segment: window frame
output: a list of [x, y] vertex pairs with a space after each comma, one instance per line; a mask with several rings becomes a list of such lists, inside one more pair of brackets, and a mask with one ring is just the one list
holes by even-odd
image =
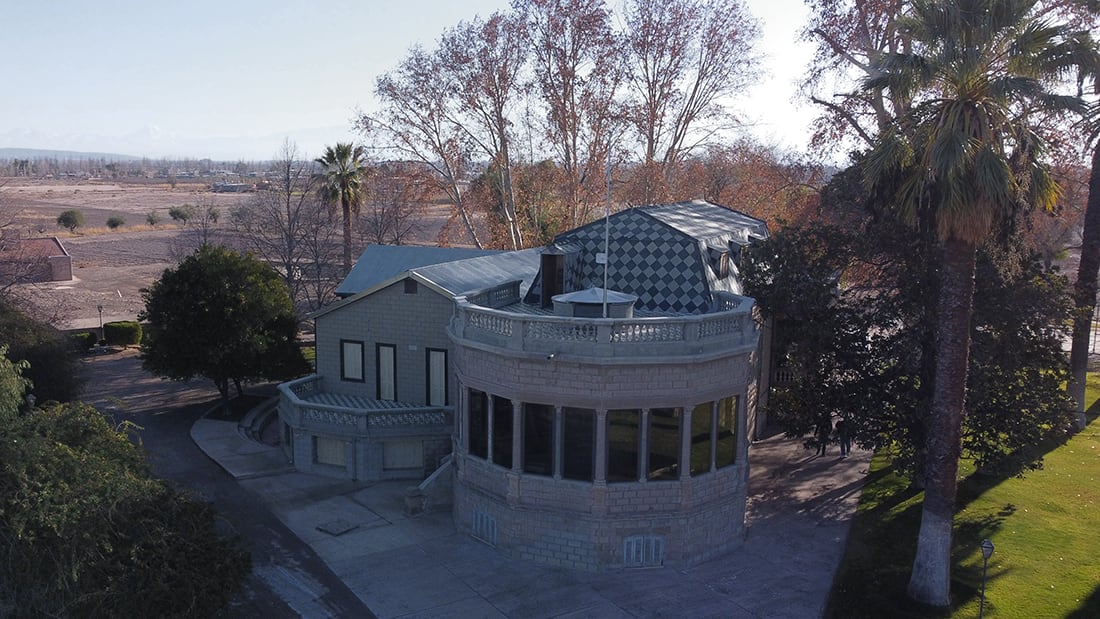
[[[365, 369], [365, 343], [360, 340], [340, 339], [340, 373], [341, 381], [350, 382], [364, 383], [366, 374]], [[346, 362], [347, 356], [346, 347], [350, 345], [357, 345], [359, 349], [359, 368], [358, 377], [349, 374]]]

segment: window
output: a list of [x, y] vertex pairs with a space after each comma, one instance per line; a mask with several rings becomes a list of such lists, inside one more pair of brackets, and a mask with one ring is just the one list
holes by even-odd
[[511, 400], [498, 396], [492, 396], [493, 410], [492, 421], [493, 437], [492, 459], [495, 464], [508, 468], [513, 467], [513, 405]]
[[488, 397], [484, 392], [472, 389], [468, 389], [467, 430], [468, 452], [472, 455], [482, 458], [488, 458]]
[[395, 373], [396, 365], [396, 346], [389, 344], [376, 344], [377, 376], [377, 400], [396, 400], [396, 377]]
[[712, 417], [713, 403], [708, 402], [697, 405], [692, 412], [691, 425], [690, 474], [694, 476], [710, 472], [711, 468]]
[[639, 477], [638, 468], [640, 434], [639, 430], [640, 410], [632, 409], [628, 410], [610, 410], [607, 415], [608, 433], [607, 482], [629, 482], [638, 481]]
[[596, 413], [592, 409], [563, 408], [563, 447], [562, 478], [590, 482], [594, 480]]
[[554, 434], [554, 407], [543, 404], [523, 403], [523, 470], [527, 473], [549, 476], [553, 474]]
[[410, 278], [406, 278], [404, 281], [404, 294], [418, 294], [418, 282]]
[[341, 379], [345, 381], [365, 382], [364, 369], [364, 347], [363, 342], [358, 341], [340, 340], [341, 352]]
[[426, 353], [426, 401], [429, 406], [444, 406], [448, 405], [447, 380], [447, 350], [427, 348]]
[[647, 479], [654, 480], [675, 480], [678, 476], [678, 466], [680, 446], [680, 428], [681, 408], [656, 408], [649, 411], [648, 458]]
[[721, 400], [718, 405], [717, 435], [715, 459], [715, 464], [718, 469], [735, 463], [737, 444], [736, 436], [738, 399], [735, 395]]
[[318, 436], [314, 438], [314, 461], [318, 464], [345, 467], [345, 441], [340, 439], [322, 437]]

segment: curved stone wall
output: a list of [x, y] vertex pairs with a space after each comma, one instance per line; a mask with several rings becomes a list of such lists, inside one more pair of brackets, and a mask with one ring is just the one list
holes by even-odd
[[[751, 347], [744, 346], [706, 355], [623, 359], [515, 352], [455, 337], [456, 374], [461, 393], [456, 412], [455, 522], [459, 529], [515, 557], [562, 566], [594, 570], [697, 563], [739, 545], [743, 537], [748, 468], [746, 410], [755, 360]], [[564, 478], [562, 462], [572, 451], [563, 441], [563, 409], [575, 415], [587, 410], [594, 416], [591, 481]], [[637, 436], [637, 479], [608, 482], [613, 429], [608, 422], [608, 410], [626, 420], [638, 415], [629, 437]], [[530, 435], [528, 403], [544, 418], [553, 410], [553, 467], [534, 475], [524, 463]], [[672, 467], [651, 466], [660, 438], [666, 454], [674, 450]], [[723, 459], [718, 454], [720, 442], [733, 452]], [[512, 419], [497, 420], [494, 411], [498, 408]], [[508, 450], [508, 458], [494, 458], [494, 450]], [[507, 429], [503, 442], [493, 429]], [[471, 433], [475, 433], [475, 453], [471, 453]], [[663, 425], [658, 427], [653, 419], [660, 414]]]

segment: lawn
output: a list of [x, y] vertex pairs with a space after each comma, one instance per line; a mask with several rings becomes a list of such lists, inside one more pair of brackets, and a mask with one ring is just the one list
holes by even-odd
[[966, 476], [961, 480], [955, 525], [952, 582], [953, 607], [949, 613], [917, 608], [905, 596], [919, 522], [921, 494], [908, 489], [906, 482], [894, 474], [882, 453], [874, 458], [826, 614], [827, 617], [978, 617], [982, 574], [981, 539], [990, 538], [996, 549], [989, 561], [984, 613], [989, 618], [1100, 617], [1100, 508], [1100, 420], [1096, 413], [1100, 391], [1100, 375], [1089, 375], [1088, 401], [1092, 403], [1089, 426], [1065, 444], [1045, 454], [1044, 467], [1021, 478], [991, 478], [975, 475], [963, 465]]

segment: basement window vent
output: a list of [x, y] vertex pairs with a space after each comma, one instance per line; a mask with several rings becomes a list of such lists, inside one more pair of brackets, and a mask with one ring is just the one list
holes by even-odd
[[643, 535], [624, 537], [624, 567], [630, 568], [657, 567], [663, 566], [665, 540], [663, 536]]
[[474, 510], [472, 521], [472, 535], [477, 539], [495, 547], [497, 544], [497, 523], [494, 517], [480, 510]]

